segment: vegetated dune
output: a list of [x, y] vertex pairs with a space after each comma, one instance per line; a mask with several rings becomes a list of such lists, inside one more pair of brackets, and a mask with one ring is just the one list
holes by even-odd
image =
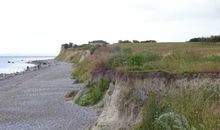
[[59, 57], [71, 54], [73, 54], [71, 58], [64, 59], [74, 63], [75, 68], [73, 72], [73, 78], [78, 80], [87, 84], [76, 96], [74, 100], [77, 104], [84, 106], [90, 106], [95, 105], [100, 114], [97, 121], [91, 129], [95, 130], [104, 129], [110, 130], [114, 129], [133, 130], [151, 130], [172, 129], [177, 126], [180, 129], [219, 129], [220, 120], [220, 85], [220, 54], [220, 47], [218, 43], [167, 43], [141, 44], [124, 43], [111, 45], [93, 48], [72, 48], [63, 50]]

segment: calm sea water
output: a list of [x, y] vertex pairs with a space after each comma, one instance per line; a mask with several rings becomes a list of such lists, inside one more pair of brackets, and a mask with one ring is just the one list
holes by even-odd
[[0, 56], [0, 74], [3, 73], [9, 74], [12, 73], [24, 71], [27, 67], [27, 66], [31, 67], [35, 65], [32, 64], [28, 64], [27, 62], [35, 60], [39, 60], [54, 59], [54, 57], [44, 56]]

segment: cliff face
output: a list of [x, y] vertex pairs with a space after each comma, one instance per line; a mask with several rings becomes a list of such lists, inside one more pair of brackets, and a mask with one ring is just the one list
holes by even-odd
[[[216, 86], [220, 85], [220, 73], [195, 73], [175, 74], [171, 74], [163, 72], [147, 72], [149, 73], [141, 72], [118, 72], [109, 70], [101, 67], [92, 72], [91, 81], [97, 81], [101, 79], [106, 79], [111, 81], [110, 85], [103, 99], [99, 104], [103, 105], [102, 111], [98, 118], [97, 122], [90, 128], [93, 130], [133, 130], [134, 126], [141, 122], [143, 114], [144, 105], [149, 96], [150, 92], [167, 93], [173, 93], [180, 89], [191, 88], [195, 89], [199, 89], [204, 86]], [[87, 63], [93, 64], [92, 60], [97, 59], [93, 57], [93, 59], [89, 56], [92, 56], [89, 50], [77, 49], [72, 48], [70, 49], [62, 49], [59, 56], [56, 58], [66, 61], [77, 61], [76, 63], [84, 63], [83, 60], [90, 58], [91, 61]], [[83, 96], [89, 88], [84, 87], [78, 94], [79, 96]], [[85, 69], [85, 67], [81, 64], [79, 70]], [[80, 75], [87, 72], [88, 71], [83, 71]], [[91, 68], [87, 66], [86, 70]]]
[[55, 58], [58, 60], [60, 60], [68, 62], [74, 62], [75, 59], [77, 61], [75, 62], [80, 62], [85, 61], [83, 60], [90, 56], [90, 52], [89, 50], [85, 50], [77, 48], [70, 48], [66, 49], [62, 47], [60, 52], [58, 56]]
[[[209, 85], [216, 85], [220, 84], [220, 74], [216, 73], [217, 74], [211, 74], [206, 73], [202, 74], [195, 74], [175, 75], [163, 73], [157, 72], [159, 73], [148, 73], [139, 75], [131, 74], [126, 74], [118, 76], [113, 76], [114, 78], [103, 100], [104, 102], [104, 106], [103, 110], [96, 123], [92, 128], [92, 130], [103, 130], [101, 129], [110, 130], [128, 130], [132, 129], [135, 125], [141, 121], [142, 117], [142, 112], [144, 103], [148, 96], [149, 92], [153, 91], [154, 92], [163, 92], [167, 93], [176, 91], [178, 89], [190, 87], [196, 87], [197, 90], [201, 87]], [[106, 77], [101, 75], [100, 77]]]

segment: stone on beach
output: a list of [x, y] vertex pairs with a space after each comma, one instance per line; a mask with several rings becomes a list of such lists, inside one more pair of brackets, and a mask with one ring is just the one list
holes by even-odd
[[[77, 91], [82, 87], [78, 84], [72, 84], [73, 80], [71, 79], [72, 65], [68, 63], [58, 62], [52, 60], [48, 62], [50, 62], [50, 66], [42, 68], [36, 71], [32, 71], [24, 72], [24, 74], [18, 75], [4, 80], [0, 80], [0, 103], [1, 101], [0, 110], [0, 130], [32, 130], [30, 129], [39, 130], [47, 129], [60, 130], [83, 130], [88, 128], [91, 124], [95, 122], [96, 118], [96, 111], [92, 108], [87, 108], [81, 107], [71, 102], [67, 102], [64, 97], [66, 93], [73, 91]], [[66, 96], [75, 96], [74, 92]]]

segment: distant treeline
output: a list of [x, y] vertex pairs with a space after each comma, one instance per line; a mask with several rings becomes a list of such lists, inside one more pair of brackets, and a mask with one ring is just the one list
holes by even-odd
[[62, 44], [62, 47], [65, 49], [72, 48], [74, 48], [81, 47], [77, 45], [72, 43], [73, 42], [69, 42], [69, 43]]
[[[133, 40], [132, 41], [128, 40], [118, 40], [118, 43], [157, 43], [157, 41], [155, 40], [147, 40], [143, 41]], [[77, 48], [86, 46], [87, 44], [80, 45], [74, 44], [71, 42], [63, 44], [62, 43], [62, 48], [66, 49], [71, 48]], [[110, 44], [109, 43], [103, 40], [93, 40], [95, 41], [90, 41], [87, 43], [93, 45], [94, 43], [94, 45], [98, 43], [106, 44]]]
[[148, 40], [144, 41], [132, 40], [133, 41], [125, 40], [119, 40], [118, 43], [157, 43], [157, 41], [155, 40]]
[[81, 45], [74, 44], [71, 42], [63, 44], [62, 43], [62, 48], [66, 49], [71, 48], [75, 48], [84, 47], [88, 45], [89, 44], [92, 45], [96, 45], [101, 44], [99, 45], [104, 44], [109, 44], [109, 43], [103, 40], [95, 40], [93, 41], [89, 41], [88, 44], [83, 44]]
[[89, 41], [89, 44], [97, 43], [108, 44], [109, 44], [109, 43], [103, 40], [96, 40], [92, 41]]
[[204, 37], [193, 38], [188, 41], [190, 42], [220, 42], [220, 35], [216, 35], [218, 36]]

